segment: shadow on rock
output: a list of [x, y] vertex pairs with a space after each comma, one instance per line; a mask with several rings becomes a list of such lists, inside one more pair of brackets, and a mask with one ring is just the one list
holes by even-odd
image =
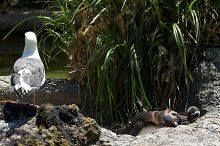
[[10, 121], [18, 120], [26, 118], [34, 117], [37, 113], [37, 107], [36, 107], [32, 105], [20, 103], [15, 103], [7, 102], [4, 107], [2, 111], [3, 111], [4, 120], [7, 122], [12, 122]]

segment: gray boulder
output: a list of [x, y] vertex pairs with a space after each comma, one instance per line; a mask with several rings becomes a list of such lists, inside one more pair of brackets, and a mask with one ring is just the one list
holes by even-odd
[[204, 113], [208, 111], [214, 107], [214, 108], [218, 105], [220, 105], [220, 55], [220, 48], [209, 48], [203, 53], [203, 57], [204, 59], [202, 61], [194, 71], [193, 74], [194, 80], [191, 89], [192, 89], [190, 94], [189, 103], [191, 105], [196, 105], [205, 112]]
[[[36, 104], [39, 105], [46, 103], [50, 103], [54, 105], [72, 104], [73, 103], [78, 105], [78, 106], [82, 105], [83, 100], [81, 94], [81, 90], [80, 86], [76, 82], [72, 80], [62, 79], [46, 79], [46, 80], [45, 84], [41, 87], [41, 89], [36, 92]], [[0, 101], [9, 100], [11, 100], [16, 101], [18, 98], [13, 90], [13, 89], [10, 84], [10, 76], [0, 76]], [[28, 103], [33, 103], [32, 98], [32, 96], [20, 100], [23, 102]]]

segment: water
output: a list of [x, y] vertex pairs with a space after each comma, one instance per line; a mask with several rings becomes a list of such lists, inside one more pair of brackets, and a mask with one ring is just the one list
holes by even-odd
[[[2, 41], [2, 38], [5, 36], [6, 32], [0, 32], [0, 76], [10, 75], [11, 74], [11, 70], [15, 61], [19, 58], [21, 57], [23, 51], [24, 43], [24, 34], [20, 32], [13, 32], [6, 40]], [[46, 65], [50, 68], [46, 68], [46, 76], [49, 78], [66, 78], [68, 75], [68, 69], [65, 67], [67, 63], [67, 56], [64, 54], [59, 54], [61, 55], [57, 57]], [[45, 59], [41, 52], [41, 57], [43, 61]]]

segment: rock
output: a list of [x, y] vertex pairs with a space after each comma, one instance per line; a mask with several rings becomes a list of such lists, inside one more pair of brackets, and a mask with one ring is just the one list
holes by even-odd
[[220, 106], [217, 106], [216, 108], [211, 111], [210, 110], [207, 114], [200, 118], [195, 122], [191, 124], [187, 125], [181, 125], [174, 128], [168, 127], [170, 128], [162, 128], [158, 129], [154, 132], [151, 134], [146, 134], [134, 137], [130, 135], [117, 135], [114, 133], [106, 129], [102, 128], [101, 129], [101, 133], [100, 140], [103, 145], [119, 146], [181, 146], [215, 146], [219, 146], [220, 142], [220, 117], [219, 119], [220, 113]]
[[37, 113], [37, 107], [33, 106], [29, 104], [25, 104], [9, 103], [10, 102], [6, 103], [2, 111], [4, 116], [4, 120], [8, 122], [15, 121], [13, 120], [18, 120], [24, 118], [34, 117]]
[[[8, 76], [0, 76], [0, 101], [4, 99], [5, 98], [6, 99], [10, 97], [13, 97], [14, 95], [13, 89], [10, 85], [10, 77]], [[3, 97], [6, 96], [8, 97]]]
[[[82, 105], [83, 100], [82, 99], [80, 86], [74, 81], [73, 80], [61, 79], [46, 79], [46, 81], [42, 88], [37, 91], [36, 94], [36, 99], [35, 104], [40, 105], [46, 103], [50, 103], [54, 105], [72, 104], [73, 103], [78, 105], [78, 106]], [[11, 100], [16, 101], [18, 98], [13, 90], [13, 89], [10, 84], [10, 76], [0, 76], [0, 101], [7, 100]], [[20, 101], [27, 103], [32, 103], [32, 97], [28, 97], [23, 99]]]
[[192, 90], [190, 94], [189, 100], [189, 104], [192, 105], [196, 105], [200, 107], [203, 111], [203, 113], [207, 112], [208, 111], [212, 108], [218, 106], [216, 105], [220, 105], [220, 97], [219, 99], [220, 93], [220, 48], [208, 48], [203, 54], [203, 60], [193, 72], [193, 78], [194, 78], [192, 86]]
[[[50, 104], [46, 104], [39, 107], [29, 105], [20, 103], [7, 103], [3, 108], [4, 117], [0, 121], [0, 145], [23, 145], [34, 146], [38, 145], [61, 146], [90, 145], [97, 142], [99, 138], [101, 131], [95, 120], [84, 116], [79, 112], [79, 108], [75, 105], [71, 105], [67, 106], [66, 105], [60, 106], [54, 106]], [[18, 106], [22, 109], [16, 114], [5, 114], [6, 113], [13, 113]], [[37, 109], [37, 112], [34, 114], [28, 114], [31, 106], [33, 110]], [[11, 116], [10, 121], [4, 119], [10, 118], [7, 116]]]
[[[7, 15], [0, 15], [0, 26], [1, 24], [0, 30], [11, 30], [17, 25], [20, 23], [22, 23], [15, 29], [25, 31], [27, 31], [35, 28], [33, 27], [40, 24], [40, 22], [37, 17], [37, 16], [41, 16], [43, 14], [45, 16], [50, 16], [54, 13], [57, 13], [55, 12], [51, 12], [43, 10], [29, 9], [11, 9], [10, 12], [7, 13]], [[23, 23], [20, 22], [24, 21], [23, 22]]]

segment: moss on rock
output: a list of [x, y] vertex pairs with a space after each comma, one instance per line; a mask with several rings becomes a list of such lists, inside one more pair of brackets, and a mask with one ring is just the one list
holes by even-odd
[[[94, 143], [99, 140], [99, 137], [101, 132], [100, 128], [94, 119], [87, 117], [85, 118], [80, 112], [79, 114], [79, 109], [76, 105], [72, 104], [73, 105], [54, 106], [50, 104], [46, 104], [41, 106], [37, 109], [37, 115], [30, 119], [32, 117], [25, 118], [26, 122], [21, 122], [21, 124], [18, 128], [14, 129], [13, 128], [9, 130], [10, 135], [7, 135], [11, 145], [25, 145], [36, 146], [40, 145], [57, 146], [77, 146], [90, 145]], [[16, 117], [16, 119], [22, 120], [23, 116], [21, 117]], [[31, 121], [27, 121], [28, 118]], [[14, 120], [13, 116], [11, 119]], [[21, 106], [23, 105], [18, 105]], [[27, 107], [29, 106], [24, 106]]]
[[79, 107], [77, 105], [73, 104], [69, 105], [68, 106], [69, 110], [75, 111], [78, 112], [79, 111]]
[[86, 133], [86, 137], [90, 140], [94, 140], [94, 141], [98, 139], [100, 135], [101, 131], [97, 129], [99, 129], [100, 128], [96, 126], [97, 124], [95, 120], [89, 117], [87, 117], [83, 119], [83, 123], [82, 126], [83, 124], [83, 129], [84, 129]]

